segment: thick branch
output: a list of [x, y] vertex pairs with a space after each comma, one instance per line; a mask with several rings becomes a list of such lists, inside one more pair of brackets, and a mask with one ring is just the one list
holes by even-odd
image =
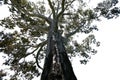
[[65, 7], [64, 9], [65, 4], [65, 0], [62, 0], [61, 7], [62, 5], [62, 9], [60, 13], [58, 14], [57, 19], [64, 13]]
[[56, 8], [56, 13], [57, 15], [60, 8], [60, 2], [58, 1], [57, 10]]
[[62, 5], [61, 3], [62, 9], [59, 14], [58, 13], [57, 19], [61, 16], [68, 7], [69, 6], [76, 0], [70, 1], [72, 2], [67, 3], [66, 7], [65, 4], [65, 0], [62, 0]]
[[51, 0], [48, 0], [48, 2], [53, 14], [53, 18], [55, 18], [55, 10], [52, 4]]

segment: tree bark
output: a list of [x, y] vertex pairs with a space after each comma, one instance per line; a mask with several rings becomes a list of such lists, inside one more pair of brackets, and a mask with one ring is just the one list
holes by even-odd
[[41, 80], [77, 80], [77, 79], [73, 71], [73, 69], [68, 57], [64, 46], [63, 43], [61, 34], [59, 32], [55, 33], [52, 33], [50, 30], [48, 37], [48, 43], [47, 52], [44, 65], [43, 71], [41, 76]]

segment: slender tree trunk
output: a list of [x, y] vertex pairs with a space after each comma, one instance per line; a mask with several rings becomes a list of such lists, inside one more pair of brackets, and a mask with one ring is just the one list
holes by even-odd
[[61, 34], [57, 31], [58, 32], [53, 32], [52, 29], [51, 29], [48, 34], [48, 38], [47, 51], [45, 60], [44, 64], [44, 68], [41, 76], [41, 80], [77, 80], [75, 74], [74, 74], [72, 66], [69, 60], [64, 46], [63, 43]]

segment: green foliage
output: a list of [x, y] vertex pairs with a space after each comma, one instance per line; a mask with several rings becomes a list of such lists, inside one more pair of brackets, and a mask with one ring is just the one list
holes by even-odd
[[[41, 0], [37, 3], [29, 2], [26, 0], [10, 0], [10, 4], [5, 0], [9, 7], [11, 14], [10, 16], [0, 21], [0, 26], [4, 28], [9, 30], [13, 30], [14, 31], [10, 33], [3, 31], [0, 32], [0, 52], [4, 52], [8, 57], [4, 63], [4, 65], [10, 66], [10, 70], [16, 71], [15, 72], [14, 76], [13, 74], [10, 80], [16, 80], [21, 77], [26, 79], [27, 80], [31, 80], [35, 76], [39, 76], [41, 72], [37, 69], [41, 67], [38, 62], [40, 62], [45, 56], [47, 40], [46, 34], [47, 35], [50, 28], [50, 20], [54, 19], [56, 21], [56, 25], [55, 29], [58, 29], [63, 36], [64, 43], [66, 47], [66, 50], [69, 56], [69, 57], [80, 56], [80, 61], [82, 64], [86, 64], [88, 62], [92, 55], [96, 54], [97, 52], [92, 45], [100, 46], [100, 42], [96, 40], [94, 35], [90, 34], [91, 33], [95, 30], [99, 31], [96, 25], [91, 25], [94, 20], [98, 21], [101, 16], [106, 17], [104, 18], [110, 19], [120, 14], [120, 9], [114, 5], [118, 4], [118, 0], [105, 1], [101, 3], [99, 3], [97, 7], [94, 9], [84, 9], [85, 7], [85, 3], [81, 0], [67, 0], [63, 3], [64, 0], [53, 0], [48, 4], [49, 8], [47, 7], [46, 6], [46, 2], [43, 1], [45, 0]], [[73, 38], [76, 33], [82, 34], [80, 33], [88, 34], [89, 36], [82, 41], [82, 43], [81, 44], [78, 40], [74, 40]], [[80, 5], [76, 8], [74, 8], [74, 3], [75, 1], [79, 1]], [[19, 30], [15, 30], [16, 27]], [[27, 58], [29, 58], [30, 57], [29, 61]]]
[[118, 0], [108, 0], [104, 1], [98, 4], [98, 5], [95, 9], [96, 12], [100, 12], [100, 16], [102, 16], [108, 19], [111, 19], [115, 17], [118, 17], [120, 13], [120, 8], [118, 7], [113, 7], [117, 5], [116, 4], [118, 3]]

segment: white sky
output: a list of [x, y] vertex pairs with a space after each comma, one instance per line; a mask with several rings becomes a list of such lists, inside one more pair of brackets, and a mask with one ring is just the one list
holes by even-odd
[[120, 52], [119, 48], [120, 42], [119, 43], [120, 39], [119, 35], [120, 33], [120, 28], [119, 24], [120, 26], [119, 20], [120, 22], [120, 18], [115, 19], [117, 20], [105, 20], [99, 23], [99, 25], [98, 25], [100, 30], [99, 31], [95, 33], [97, 40], [99, 40], [101, 42], [101, 46], [99, 47], [98, 52], [95, 56], [92, 56], [92, 58], [88, 64], [86, 65], [79, 65], [79, 63], [75, 61], [74, 60], [73, 65], [75, 68], [75, 72], [78, 78], [78, 80], [120, 80], [120, 61], [119, 63], [120, 59]]
[[[92, 33], [96, 35], [97, 41], [98, 39], [101, 43], [101, 45], [98, 49], [98, 53], [94, 56], [92, 56], [92, 58], [88, 64], [86, 65], [81, 65], [76, 57], [75, 59], [74, 59], [72, 63], [73, 63], [74, 71], [78, 79], [79, 80], [120, 80], [120, 61], [119, 63], [120, 59], [120, 49], [119, 51], [120, 45], [120, 35], [119, 37], [120, 31], [120, 16], [119, 18], [110, 20], [102, 19], [102, 21], [97, 23], [98, 25], [99, 31]], [[6, 8], [5, 7], [7, 6], [0, 6], [0, 19], [4, 17], [8, 16], [8, 12]], [[95, 1], [102, 1], [100, 0], [90, 0], [92, 1], [91, 3], [93, 4], [97, 2]], [[95, 6], [93, 5], [92, 5], [93, 7]]]

